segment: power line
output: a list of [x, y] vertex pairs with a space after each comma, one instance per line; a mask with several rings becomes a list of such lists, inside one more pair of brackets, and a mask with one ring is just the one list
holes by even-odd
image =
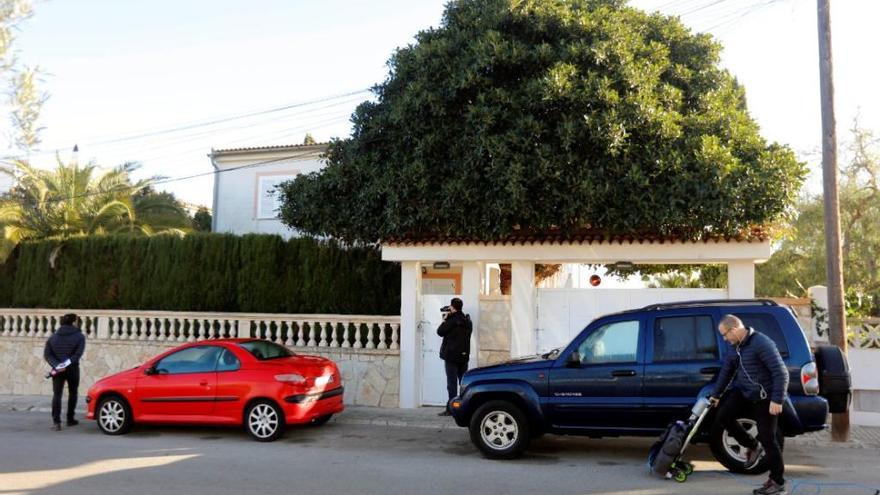
[[[143, 144], [135, 146], [128, 146], [114, 149], [112, 145], [108, 148], [104, 147], [100, 147], [103, 153], [124, 154], [136, 154], [145, 149], [152, 151], [163, 148], [167, 148], [190, 142], [195, 141], [203, 137], [237, 131], [244, 127], [259, 127], [266, 126], [272, 123], [290, 120], [294, 118], [300, 118], [318, 111], [328, 109], [361, 101], [361, 98], [352, 98], [317, 107], [283, 115], [266, 120], [259, 121], [252, 124], [241, 123], [216, 129], [210, 129], [192, 133], [186, 133], [182, 135], [173, 137], [168, 141], [153, 145]], [[344, 110], [347, 114], [351, 112]]]
[[[211, 175], [217, 175], [239, 170], [259, 167], [284, 161], [289, 161], [293, 162], [302, 161], [307, 161], [309, 158], [300, 158], [314, 153], [312, 151], [308, 151], [283, 157], [224, 169], [178, 177], [157, 180], [146, 184], [151, 187], [158, 185], [174, 183]], [[56, 198], [46, 199], [40, 203], [56, 203], [95, 196], [134, 191], [144, 186], [129, 186], [127, 187], [113, 189], [105, 191], [96, 191]]]
[[[213, 126], [222, 123], [275, 113], [325, 102], [349, 97], [369, 92], [370, 88], [300, 102], [223, 117], [151, 131], [114, 138], [79, 143], [80, 146], [101, 146], [123, 142], [140, 140], [149, 137], [159, 136], [204, 127]], [[61, 152], [73, 147], [68, 146], [31, 153], [31, 156]]]

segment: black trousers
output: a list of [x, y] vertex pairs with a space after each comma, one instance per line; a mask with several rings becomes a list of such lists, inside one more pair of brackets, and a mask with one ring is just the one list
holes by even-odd
[[448, 404], [454, 397], [458, 395], [459, 387], [461, 380], [467, 369], [467, 361], [461, 363], [447, 360], [448, 361], [444, 361], [447, 380], [447, 390], [449, 398]]
[[61, 401], [65, 383], [68, 387], [67, 420], [73, 420], [77, 402], [78, 388], [80, 376], [80, 371], [78, 365], [71, 365], [63, 371], [52, 377], [53, 385], [52, 414], [52, 418], [55, 424], [61, 423], [60, 415], [61, 411]]
[[763, 446], [770, 472], [770, 478], [781, 485], [784, 481], [784, 465], [781, 449], [778, 440], [778, 416], [774, 416], [769, 413], [769, 400], [753, 401], [747, 399], [738, 389], [732, 389], [724, 398], [721, 403], [716, 417], [730, 434], [742, 445], [752, 449], [757, 447], [756, 440], [751, 437], [735, 419], [749, 416], [757, 421], [758, 436], [757, 440]]

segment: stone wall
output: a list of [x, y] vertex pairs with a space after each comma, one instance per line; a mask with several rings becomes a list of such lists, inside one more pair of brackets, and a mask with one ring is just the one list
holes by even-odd
[[[319, 355], [332, 359], [338, 365], [346, 390], [344, 398], [347, 404], [387, 407], [399, 407], [399, 353], [395, 350], [381, 350], [292, 347], [296, 353]], [[43, 378], [49, 367], [43, 359], [44, 339], [25, 337], [0, 337], [0, 394], [28, 395], [32, 394], [51, 395], [51, 381]], [[99, 378], [139, 365], [150, 358], [180, 344], [137, 341], [130, 342], [109, 340], [89, 339], [81, 365], [81, 396]]]
[[510, 359], [511, 317], [510, 319], [511, 309], [510, 296], [498, 295], [480, 297], [480, 317], [478, 334], [479, 338], [479, 348], [478, 365], [483, 366], [499, 363]]

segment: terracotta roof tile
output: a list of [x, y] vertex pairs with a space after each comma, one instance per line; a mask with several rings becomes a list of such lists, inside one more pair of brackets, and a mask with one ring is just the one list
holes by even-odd
[[231, 153], [255, 151], [268, 151], [292, 148], [300, 148], [316, 146], [325, 146], [329, 145], [329, 142], [319, 142], [321, 143], [307, 144], [300, 144], [278, 145], [265, 146], [247, 147], [238, 148], [216, 149], [212, 149], [212, 154]]
[[610, 234], [594, 229], [584, 230], [572, 233], [564, 233], [557, 231], [515, 233], [501, 238], [488, 240], [462, 236], [448, 236], [427, 234], [423, 235], [394, 237], [383, 240], [381, 244], [408, 246], [431, 245], [522, 245], [565, 244], [597, 244], [601, 243], [634, 244], [658, 244], [678, 242], [731, 242], [765, 242], [771, 237], [765, 228], [756, 227], [737, 235], [723, 236], [706, 233], [695, 240], [691, 238], [677, 235], [664, 235], [653, 233]]

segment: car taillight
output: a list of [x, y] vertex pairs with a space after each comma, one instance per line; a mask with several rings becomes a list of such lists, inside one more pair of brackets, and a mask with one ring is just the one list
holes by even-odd
[[809, 362], [801, 368], [801, 381], [804, 391], [808, 395], [817, 395], [819, 391], [818, 371], [815, 362]]
[[304, 383], [305, 379], [302, 375], [294, 373], [285, 374], [275, 375], [275, 379], [278, 381], [290, 383]]

